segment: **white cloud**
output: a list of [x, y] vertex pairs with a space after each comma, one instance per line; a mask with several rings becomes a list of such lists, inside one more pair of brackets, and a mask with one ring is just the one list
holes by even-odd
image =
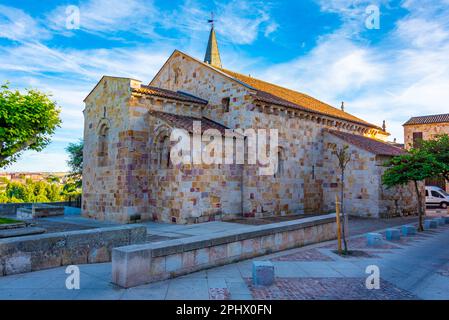
[[[155, 36], [154, 26], [160, 19], [158, 11], [151, 0], [147, 1], [129, 0], [125, 1], [119, 0], [90, 0], [79, 3], [80, 23], [80, 29], [87, 32], [110, 37], [112, 33], [123, 31], [131, 32], [145, 36]], [[67, 6], [59, 6], [47, 15], [48, 22], [51, 29], [63, 32], [65, 34], [72, 34], [72, 31], [66, 28], [67, 15], [66, 10]]]
[[[214, 1], [215, 7], [216, 31], [221, 39], [232, 44], [250, 44], [257, 40], [259, 34], [268, 37], [277, 31], [278, 25], [270, 13], [271, 9], [267, 3], [261, 0], [254, 0], [244, 1], [232, 0], [226, 3]], [[194, 32], [200, 31], [205, 32], [209, 30], [206, 20], [210, 15], [210, 5], [206, 9], [204, 4], [196, 0], [185, 0], [180, 9], [171, 13], [164, 19], [163, 26], [167, 28], [177, 29], [187, 34], [191, 37], [194, 36]]]
[[39, 26], [39, 23], [37, 22], [30, 16], [23, 11], [22, 10], [0, 4], [0, 38], [5, 38], [16, 41], [20, 41], [30, 39], [36, 39], [34, 40], [49, 38], [49, 32], [43, 28]]

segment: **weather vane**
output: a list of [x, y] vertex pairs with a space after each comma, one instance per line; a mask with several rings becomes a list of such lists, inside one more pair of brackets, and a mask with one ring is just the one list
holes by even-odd
[[211, 12], [211, 19], [208, 20], [208, 23], [210, 23], [212, 27], [213, 29], [214, 27], [215, 18], [214, 20], [214, 14], [215, 13]]

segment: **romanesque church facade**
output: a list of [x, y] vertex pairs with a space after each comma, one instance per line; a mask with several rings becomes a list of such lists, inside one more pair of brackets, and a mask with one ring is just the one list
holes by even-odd
[[[340, 182], [337, 160], [333, 152], [336, 147], [347, 145], [352, 158], [347, 170], [347, 182], [345, 186], [346, 210], [349, 214], [373, 218], [414, 213], [418, 205], [409, 186], [386, 190], [381, 183], [384, 161], [405, 151], [386, 142], [388, 135], [386, 130], [307, 95], [222, 68], [215, 32], [212, 27], [205, 59], [200, 61], [176, 49], [149, 84], [134, 79], [104, 76], [85, 99], [83, 194], [82, 213], [88, 217], [125, 223], [149, 220], [176, 223], [195, 223], [239, 217], [303, 214], [315, 214], [335, 212], [335, 196], [339, 191]], [[194, 122], [201, 122], [201, 130], [214, 129], [223, 132], [227, 129], [278, 129], [278, 167], [273, 175], [260, 175], [255, 164], [185, 164], [173, 165], [170, 160], [170, 148], [174, 145], [170, 140], [171, 131], [181, 128], [192, 134]]]

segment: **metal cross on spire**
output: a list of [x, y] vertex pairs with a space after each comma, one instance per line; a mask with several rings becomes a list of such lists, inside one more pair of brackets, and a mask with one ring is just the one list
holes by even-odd
[[211, 12], [211, 19], [208, 20], [208, 23], [210, 23], [212, 28], [214, 28], [214, 24], [215, 20], [214, 18], [214, 14], [215, 13]]
[[211, 16], [211, 19], [207, 20], [209, 21], [207, 22], [211, 24], [211, 28], [205, 57], [204, 61], [212, 66], [220, 68], [222, 68], [218, 45], [216, 36], [214, 28], [214, 23], [215, 21], [213, 12], [212, 11]]

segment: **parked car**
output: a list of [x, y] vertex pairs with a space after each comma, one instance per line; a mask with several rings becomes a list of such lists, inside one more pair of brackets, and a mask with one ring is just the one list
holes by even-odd
[[426, 205], [429, 206], [438, 206], [444, 209], [448, 208], [449, 204], [449, 193], [448, 193], [439, 187], [431, 186], [426, 186], [425, 190], [426, 192]]

